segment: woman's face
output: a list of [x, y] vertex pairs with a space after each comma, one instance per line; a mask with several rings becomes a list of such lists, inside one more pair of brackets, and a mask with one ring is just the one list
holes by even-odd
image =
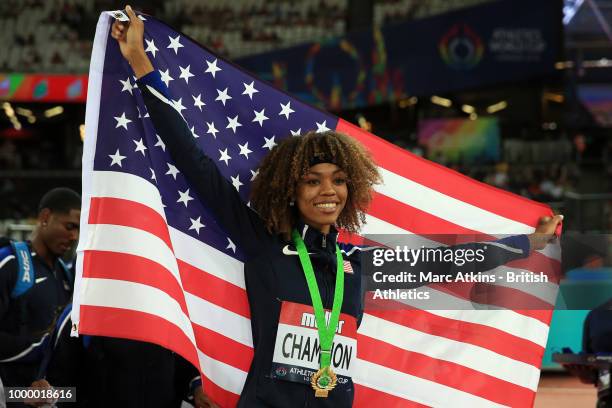
[[347, 181], [347, 174], [337, 166], [330, 163], [321, 163], [311, 167], [298, 183], [297, 194], [295, 201], [301, 217], [304, 222], [326, 234], [330, 231], [330, 226], [334, 224], [345, 206], [348, 194]]

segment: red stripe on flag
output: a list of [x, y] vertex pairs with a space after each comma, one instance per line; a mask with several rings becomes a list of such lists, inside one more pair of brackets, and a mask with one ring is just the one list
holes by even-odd
[[[534, 391], [500, 379], [456, 363], [433, 358], [423, 354], [408, 351], [387, 343], [362, 335], [358, 335], [358, 357], [363, 360], [369, 361], [398, 371], [447, 386], [501, 404], [511, 406], [530, 406], [534, 397]], [[383, 347], [385, 352], [381, 353]]]
[[[252, 348], [220, 334], [209, 329], [193, 323], [194, 332], [197, 345], [202, 352], [211, 358], [222, 362], [243, 371], [248, 372], [250, 367], [254, 352]], [[231, 352], [226, 351], [231, 350]]]
[[541, 364], [541, 357], [544, 351], [542, 347], [530, 341], [516, 336], [496, 328], [480, 324], [443, 317], [420, 309], [383, 311], [367, 308], [366, 313], [393, 323], [425, 333], [485, 348], [504, 356], [539, 368]]
[[106, 197], [95, 197], [91, 199], [88, 223], [93, 224], [100, 224], [121, 225], [136, 228], [150, 233], [160, 238], [172, 249], [172, 246], [166, 222], [161, 215], [149, 207], [134, 201], [122, 199]]
[[138, 283], [154, 287], [164, 292], [177, 301], [185, 315], [189, 316], [183, 291], [176, 279], [172, 273], [157, 263], [145, 258], [138, 256], [129, 254], [103, 251], [96, 251], [88, 250], [84, 251], [83, 266], [83, 276], [87, 278], [94, 278], [113, 279]]
[[368, 408], [372, 407], [374, 402], [376, 407], [395, 408], [427, 408], [428, 406], [411, 401], [371, 388], [358, 384], [354, 384], [355, 388], [355, 399], [353, 405], [354, 408]]
[[[372, 154], [376, 162], [387, 170], [444, 194], [501, 216], [529, 225], [536, 225], [539, 219], [543, 214], [552, 215], [552, 211], [547, 206], [532, 201], [509, 192], [503, 191], [483, 183], [479, 183], [472, 179], [459, 173], [415, 155], [376, 136], [340, 118], [335, 130], [350, 135], [365, 145]], [[491, 195], [483, 195], [483, 188], [490, 191]]]
[[181, 329], [161, 317], [147, 313], [119, 308], [84, 305], [80, 305], [80, 313], [79, 334], [124, 338], [134, 340], [153, 343], [178, 353], [199, 369], [199, 361], [195, 347]]
[[[413, 233], [446, 245], [489, 240], [497, 240], [494, 236], [472, 230], [442, 219], [379, 193], [374, 193], [374, 198], [368, 211], [369, 214]], [[550, 258], [538, 252], [532, 251], [528, 258], [521, 259], [510, 262], [506, 266], [538, 272], [544, 272], [548, 277], [550, 282], [559, 283], [559, 261]], [[351, 236], [352, 243], [359, 242], [358, 238]]]
[[204, 389], [207, 396], [212, 399], [215, 404], [222, 408], [231, 407], [236, 407], [239, 399], [239, 395], [233, 393], [220, 387], [212, 381], [203, 373], [201, 377]]
[[195, 267], [177, 258], [180, 274], [184, 289], [190, 293], [223, 308], [250, 319], [250, 310], [247, 296], [245, 290], [224, 280]]

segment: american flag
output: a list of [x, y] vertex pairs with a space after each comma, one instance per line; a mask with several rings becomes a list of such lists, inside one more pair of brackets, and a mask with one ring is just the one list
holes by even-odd
[[[83, 208], [73, 315], [74, 333], [130, 338], [156, 343], [181, 354], [201, 370], [206, 393], [222, 407], [234, 406], [243, 387], [253, 353], [241, 248], [220, 228], [166, 152], [166, 146], [156, 134], [130, 68], [110, 34], [111, 17], [103, 13], [98, 22], [90, 69], [83, 168]], [[532, 232], [539, 216], [551, 214], [547, 207], [479, 183], [450, 170], [410, 154], [345, 121], [303, 103], [257, 79], [150, 16], [144, 16], [146, 52], [168, 86], [173, 105], [180, 111], [201, 147], [247, 202], [251, 182], [257, 175], [258, 163], [279, 140], [314, 130], [334, 129], [354, 137], [368, 147], [378, 164], [385, 183], [377, 187], [362, 234], [515, 234]], [[450, 299], [449, 310], [366, 310], [358, 335], [358, 357], [353, 378], [356, 385], [355, 407], [459, 406], [464, 407], [532, 406], [535, 394], [551, 316], [551, 310], [467, 310], [464, 297], [433, 291]], [[512, 268], [534, 270], [534, 264], [550, 272], [558, 267], [558, 249], [551, 245], [532, 256], [538, 262], [517, 262]]]

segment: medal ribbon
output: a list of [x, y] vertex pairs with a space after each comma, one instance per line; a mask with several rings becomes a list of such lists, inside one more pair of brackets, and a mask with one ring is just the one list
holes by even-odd
[[325, 368], [330, 366], [331, 362], [331, 349], [334, 337], [338, 324], [340, 312], [342, 306], [344, 290], [344, 272], [342, 254], [337, 244], [336, 249], [337, 268], [335, 289], [331, 314], [329, 324], [326, 324], [325, 318], [325, 314], [319, 290], [310, 258], [305, 244], [298, 232], [294, 230], [292, 235], [305, 276], [313, 305], [317, 327], [320, 346], [320, 368]]

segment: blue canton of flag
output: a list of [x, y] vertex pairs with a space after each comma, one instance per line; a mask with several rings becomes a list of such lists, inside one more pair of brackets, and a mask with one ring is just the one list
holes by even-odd
[[[221, 60], [197, 43], [147, 15], [145, 22], [145, 50], [166, 85], [175, 108], [181, 112], [200, 148], [210, 157], [215, 159], [221, 172], [237, 189], [244, 200], [248, 202], [251, 181], [256, 177], [259, 162], [281, 139], [299, 135], [311, 130], [323, 131], [335, 128], [338, 119], [300, 102], [267, 84], [257, 80], [236, 66]], [[155, 184], [161, 193], [168, 224], [216, 248], [242, 259], [240, 251], [216, 223], [211, 214], [197, 198], [184, 176], [178, 171], [150, 121], [132, 70], [120, 54], [116, 41], [108, 40], [101, 97], [99, 133], [93, 170], [127, 172], [144, 178]]]

